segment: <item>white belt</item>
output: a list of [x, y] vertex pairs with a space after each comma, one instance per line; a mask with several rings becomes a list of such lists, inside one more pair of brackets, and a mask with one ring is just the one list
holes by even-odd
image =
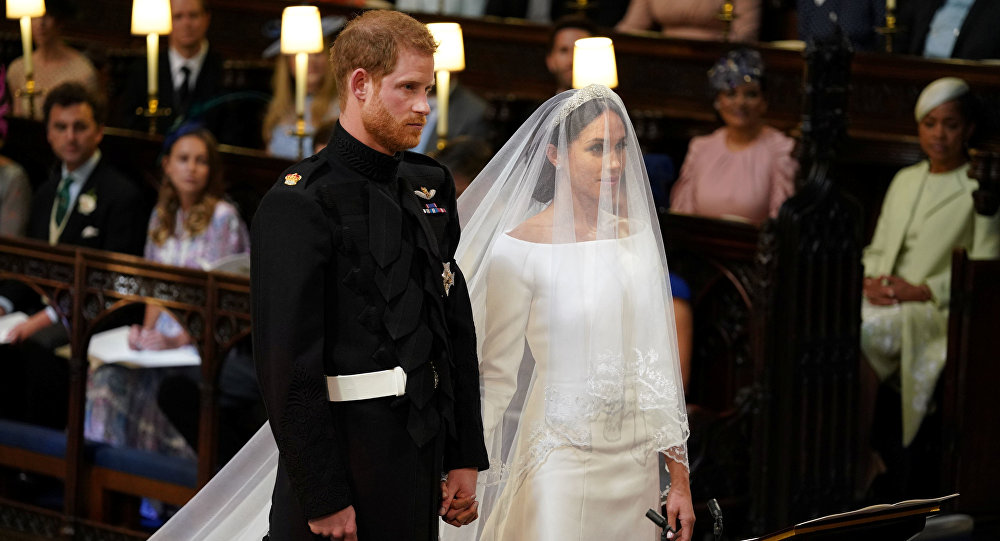
[[352, 401], [391, 396], [402, 396], [405, 392], [407, 376], [403, 369], [398, 366], [393, 369], [367, 373], [326, 377], [329, 400], [335, 402]]

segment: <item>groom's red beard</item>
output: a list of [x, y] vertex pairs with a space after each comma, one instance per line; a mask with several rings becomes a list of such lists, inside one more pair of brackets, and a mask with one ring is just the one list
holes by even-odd
[[426, 116], [413, 113], [402, 119], [395, 117], [385, 106], [383, 102], [376, 91], [370, 106], [362, 109], [361, 118], [366, 131], [384, 148], [395, 153], [415, 147], [419, 144], [423, 125], [426, 123]]

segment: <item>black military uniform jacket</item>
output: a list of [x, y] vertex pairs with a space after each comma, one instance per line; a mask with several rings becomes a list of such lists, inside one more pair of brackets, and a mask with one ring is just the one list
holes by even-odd
[[[255, 360], [269, 418], [280, 453], [278, 478], [272, 503], [271, 539], [309, 539], [299, 529], [286, 534], [278, 531], [286, 524], [302, 524], [354, 504], [360, 533], [365, 539], [422, 538], [410, 532], [428, 527], [435, 531], [440, 472], [456, 468], [489, 466], [483, 442], [476, 343], [471, 307], [465, 282], [453, 259], [460, 233], [452, 178], [446, 169], [423, 155], [408, 153], [387, 156], [360, 143], [338, 124], [327, 149], [288, 169], [264, 198], [253, 221], [251, 271]], [[401, 365], [408, 376], [405, 395], [350, 402], [328, 402], [325, 377], [390, 369]], [[396, 534], [380, 532], [387, 522], [402, 521]]]

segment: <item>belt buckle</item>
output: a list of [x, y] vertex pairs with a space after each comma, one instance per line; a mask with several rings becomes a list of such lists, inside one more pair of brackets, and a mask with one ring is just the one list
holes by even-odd
[[395, 383], [395, 396], [403, 396], [405, 392], [407, 377], [406, 373], [401, 366], [397, 366], [393, 368], [393, 372]]

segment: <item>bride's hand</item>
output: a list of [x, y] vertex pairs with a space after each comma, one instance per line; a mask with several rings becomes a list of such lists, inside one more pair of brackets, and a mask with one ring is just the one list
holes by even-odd
[[666, 504], [667, 523], [676, 528], [679, 521], [680, 531], [668, 537], [677, 541], [690, 541], [692, 537], [695, 515], [693, 509], [687, 470], [684, 466], [668, 458], [667, 463], [671, 478], [671, 485]]

